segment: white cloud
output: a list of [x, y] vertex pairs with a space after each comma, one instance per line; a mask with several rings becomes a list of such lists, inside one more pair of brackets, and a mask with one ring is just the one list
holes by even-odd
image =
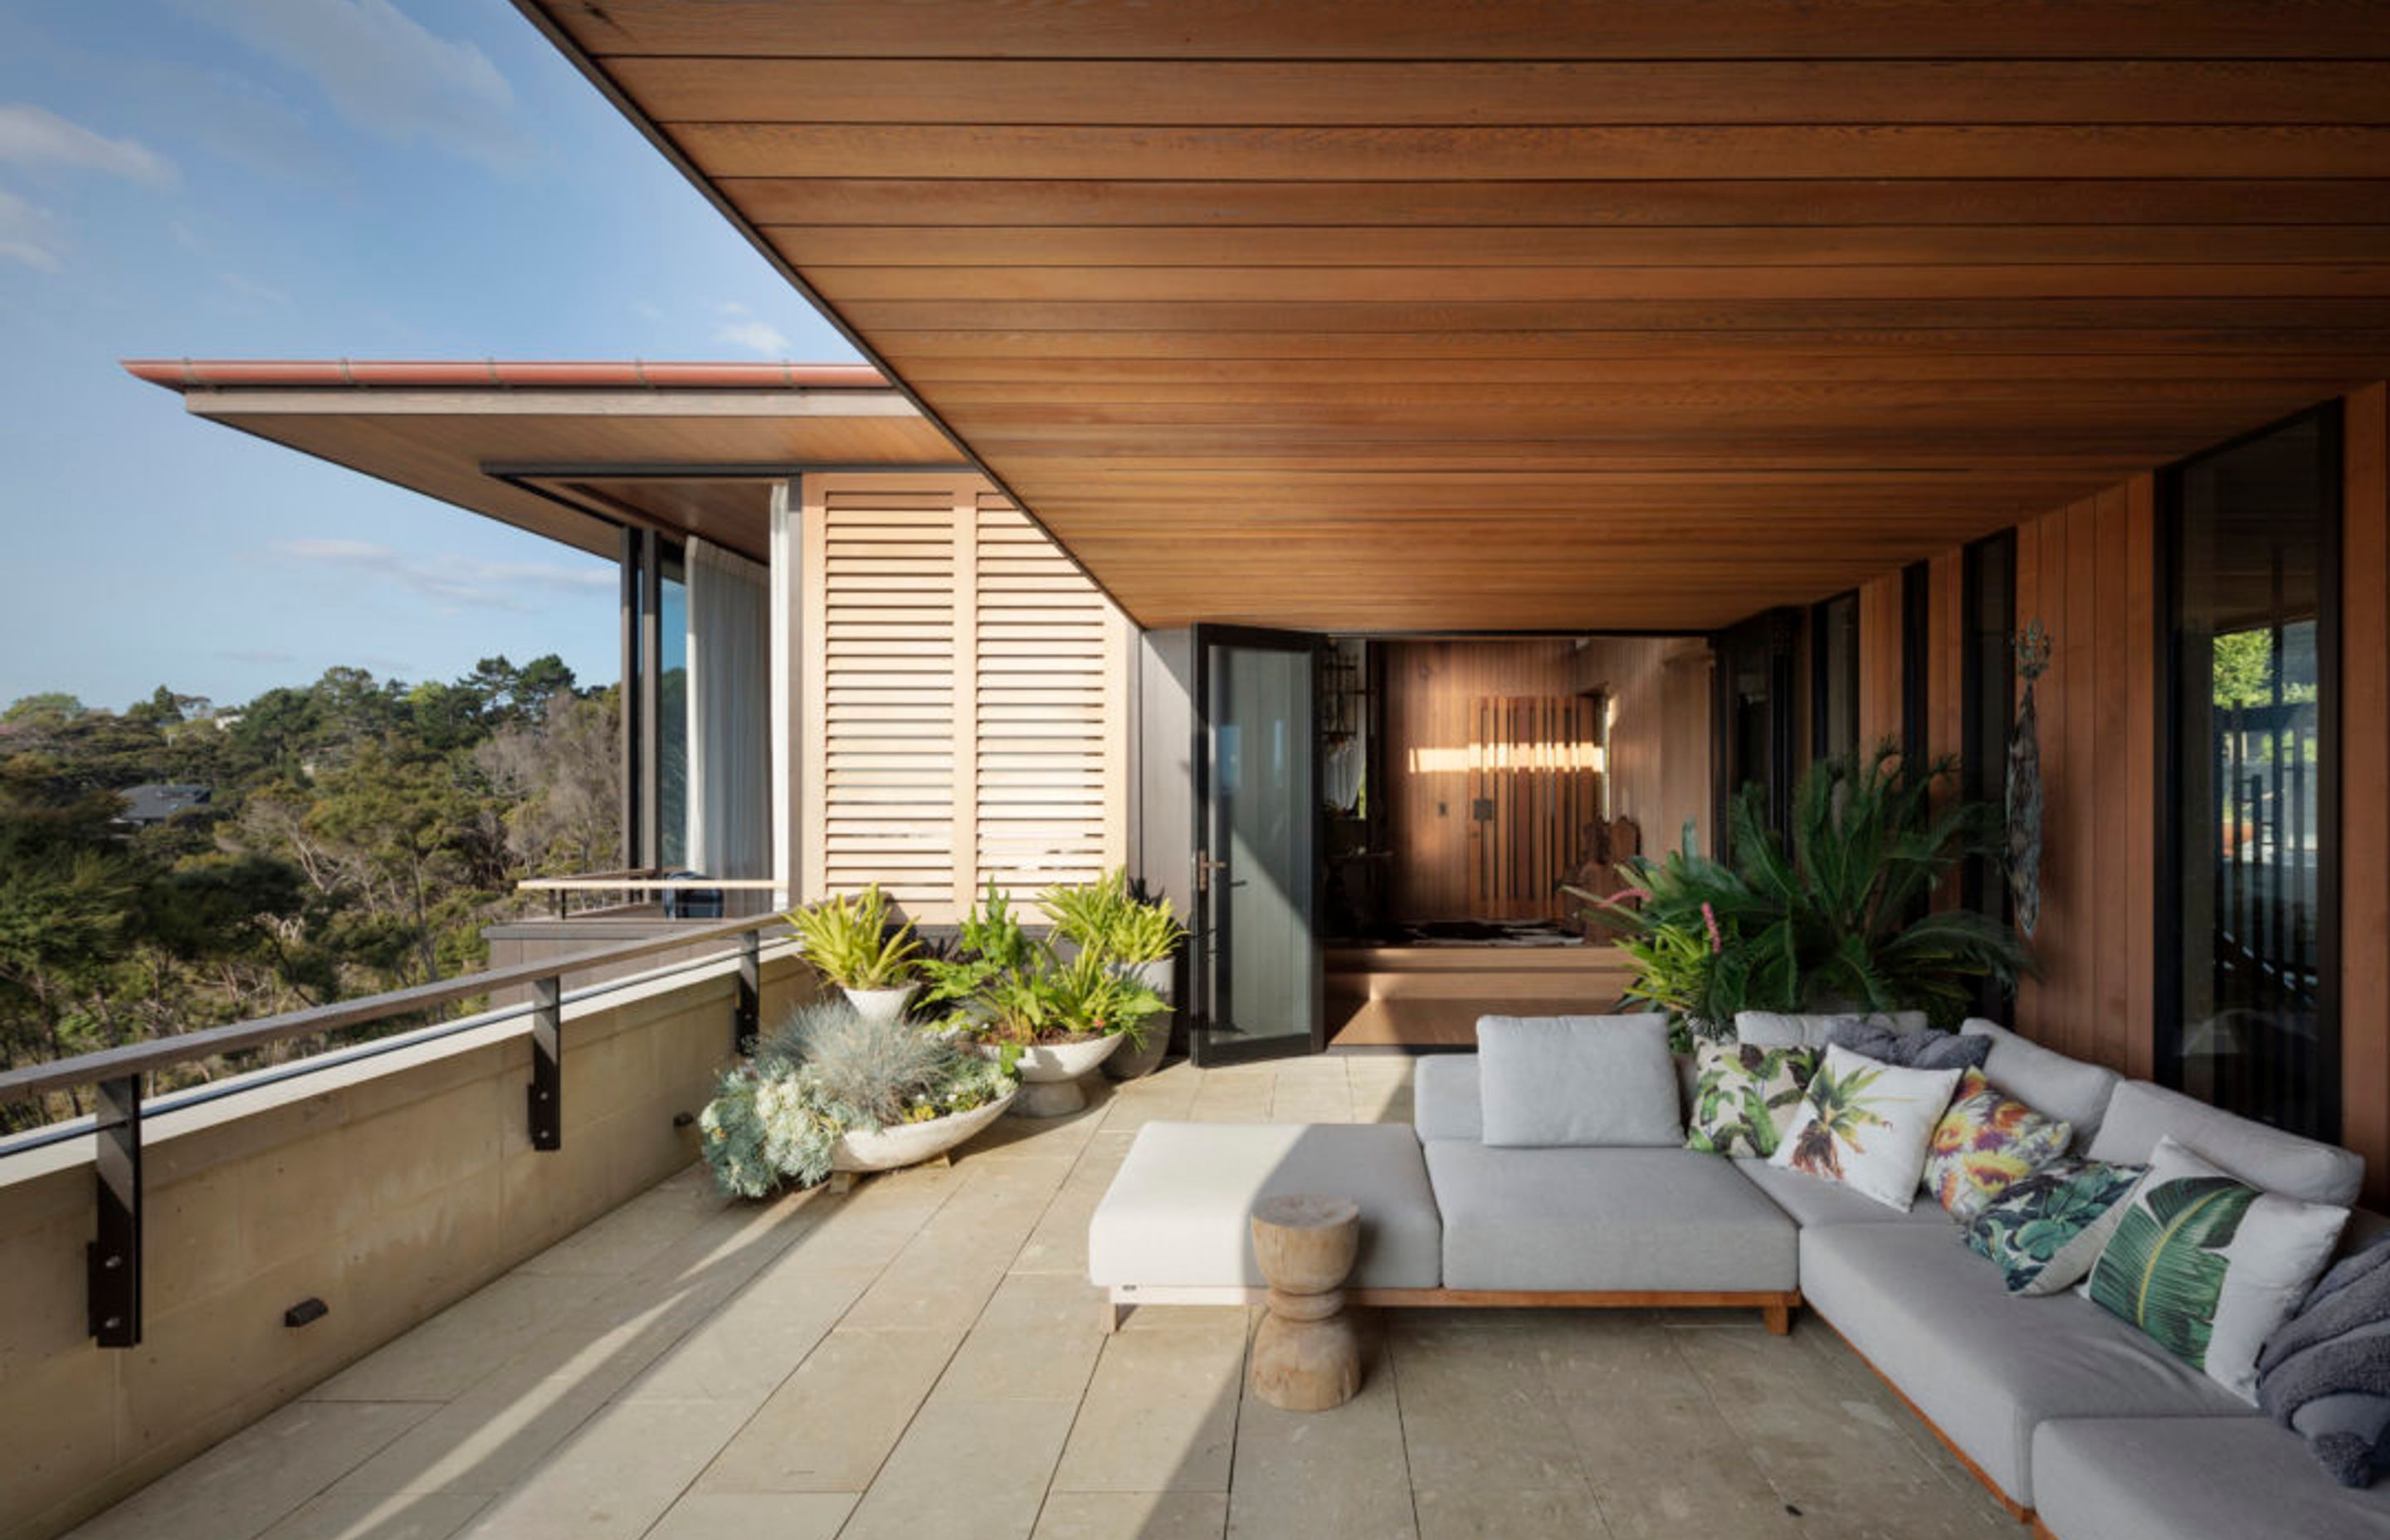
[[310, 563], [365, 571], [459, 610], [483, 608], [529, 612], [538, 607], [527, 601], [534, 597], [579, 597], [612, 592], [620, 580], [610, 567], [538, 562], [495, 562], [447, 553], [415, 558], [376, 543], [344, 539], [303, 538], [275, 543], [272, 548], [278, 555]]
[[515, 93], [495, 65], [471, 42], [444, 38], [423, 27], [389, 0], [179, 0], [185, 10], [232, 33], [256, 51], [311, 79], [342, 117], [369, 134], [396, 144], [428, 143], [498, 170], [518, 170], [529, 160], [529, 145], [515, 116]]
[[45, 211], [0, 188], [0, 258], [19, 262], [48, 271], [58, 271], [62, 264], [63, 246], [54, 233], [55, 220]]
[[219, 287], [243, 308], [251, 310], [276, 309], [281, 310], [296, 309], [295, 302], [288, 293], [276, 288], [247, 277], [237, 272], [226, 271], [219, 274], [217, 279]]
[[170, 184], [176, 179], [173, 165], [133, 138], [111, 139], [30, 103], [0, 104], [0, 160], [27, 165], [56, 165], [99, 172], [157, 185]]
[[767, 359], [778, 360], [787, 358], [790, 345], [788, 338], [777, 327], [760, 318], [729, 323], [717, 327], [713, 335], [715, 340], [752, 352]]

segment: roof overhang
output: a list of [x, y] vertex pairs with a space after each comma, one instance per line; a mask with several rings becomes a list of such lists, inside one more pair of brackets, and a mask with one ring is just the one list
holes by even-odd
[[2288, 12], [2225, 0], [2051, 0], [1997, 6], [1903, 0], [1841, 10], [1742, 0], [1502, 5], [1213, 0], [1161, 6], [517, 1], [665, 151], [1145, 624], [1208, 618], [1330, 627], [1698, 629], [1830, 593], [2390, 373], [2390, 8], [2373, 0], [2313, 0]]
[[760, 560], [767, 558], [769, 490], [773, 482], [812, 468], [954, 467], [962, 457], [944, 433], [870, 366], [718, 364], [404, 363], [148, 360], [126, 363], [135, 377], [181, 391], [190, 412], [599, 555], [614, 556], [624, 526], [698, 535]]

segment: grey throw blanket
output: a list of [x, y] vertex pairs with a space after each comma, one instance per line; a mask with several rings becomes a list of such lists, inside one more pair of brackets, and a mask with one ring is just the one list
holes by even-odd
[[2379, 1470], [2390, 1466], [2390, 1236], [2336, 1264], [2312, 1290], [2298, 1314], [2268, 1340], [2259, 1359], [2258, 1403], [2266, 1414], [2306, 1437], [2319, 1462], [2345, 1486], [2369, 1487]]

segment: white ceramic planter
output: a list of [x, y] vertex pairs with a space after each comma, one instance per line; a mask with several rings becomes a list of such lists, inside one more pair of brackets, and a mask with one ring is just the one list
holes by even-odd
[[835, 1171], [866, 1173], [891, 1170], [929, 1161], [964, 1142], [1004, 1113], [1018, 1095], [1017, 1089], [981, 1107], [930, 1121], [871, 1131], [853, 1131], [842, 1136], [832, 1149], [832, 1167]]
[[[1072, 1043], [1032, 1046], [1022, 1050], [1013, 1069], [1024, 1084], [1011, 1110], [1018, 1116], [1043, 1118], [1063, 1116], [1080, 1110], [1087, 1104], [1082, 1079], [1117, 1049], [1122, 1040], [1114, 1034]], [[1001, 1051], [996, 1045], [983, 1045], [983, 1051], [994, 1056]]]
[[902, 1019], [918, 984], [909, 984], [878, 989], [842, 988], [842, 992], [860, 1018], [870, 1022], [889, 1022]]

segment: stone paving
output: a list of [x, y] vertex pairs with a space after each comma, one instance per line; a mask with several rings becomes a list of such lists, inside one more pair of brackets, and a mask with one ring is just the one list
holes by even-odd
[[84, 1526], [86, 1540], [442, 1540], [462, 1536], [714, 1540], [867, 1540], [1478, 1536], [1935, 1537], [2023, 1533], [1828, 1329], [1805, 1317], [1788, 1339], [1767, 1336], [1752, 1313], [1365, 1311], [1368, 1371], [1359, 1398], [1330, 1414], [1283, 1414], [1243, 1392], [1247, 1311], [1149, 1308], [1107, 1339], [1084, 1269], [1086, 1222], [1140, 1123], [1154, 1119], [1407, 1121], [1410, 1066], [1400, 1057], [1329, 1057], [1206, 1072], [1177, 1063], [1053, 1124], [1006, 1119], [947, 1168], [924, 1168], [759, 1205], [726, 1203], [694, 1168], [620, 1208]]

